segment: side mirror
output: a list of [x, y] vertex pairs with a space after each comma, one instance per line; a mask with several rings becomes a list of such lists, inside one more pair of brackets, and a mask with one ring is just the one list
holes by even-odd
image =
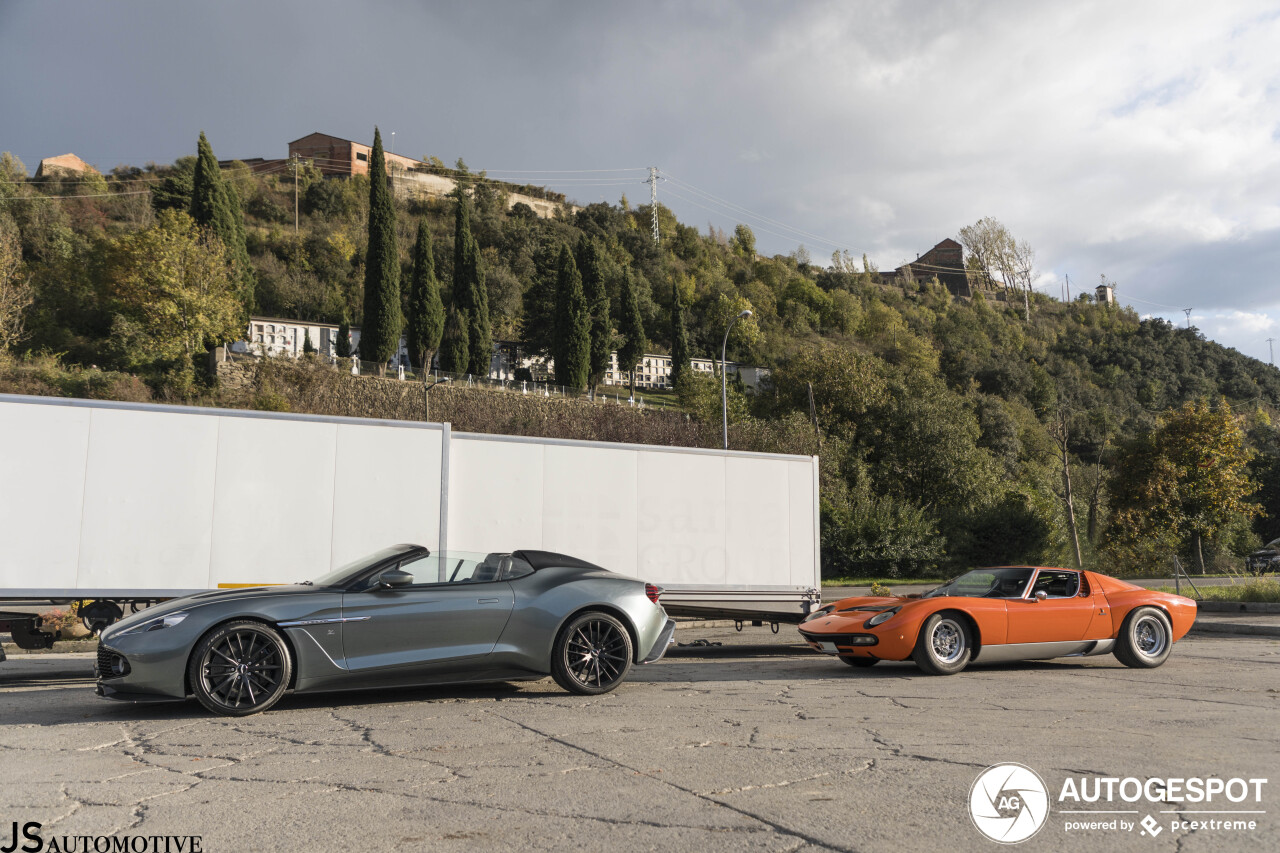
[[377, 589], [394, 588], [412, 585], [414, 581], [414, 574], [397, 569], [393, 569], [383, 573], [379, 576], [377, 584], [372, 588]]
[[1047, 593], [1043, 590], [1039, 590], [1034, 593], [1034, 601], [1038, 602], [1046, 600], [1048, 597]]

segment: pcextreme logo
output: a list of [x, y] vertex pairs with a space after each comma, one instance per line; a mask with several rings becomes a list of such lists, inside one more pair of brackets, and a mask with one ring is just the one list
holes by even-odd
[[971, 787], [969, 799], [969, 812], [975, 827], [988, 838], [999, 843], [1010, 844], [1022, 842], [1035, 835], [1046, 824], [1049, 813], [1049, 796], [1045, 783], [1037, 773], [1024, 765], [1013, 763], [1004, 763], [990, 766], [978, 776]]

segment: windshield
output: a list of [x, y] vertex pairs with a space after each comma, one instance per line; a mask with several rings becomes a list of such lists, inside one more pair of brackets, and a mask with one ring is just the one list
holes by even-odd
[[346, 581], [378, 563], [410, 550], [417, 546], [398, 545], [382, 549], [372, 554], [363, 556], [311, 581], [315, 586], [328, 587], [343, 585]]
[[1029, 568], [997, 568], [995, 569], [978, 569], [967, 573], [927, 593], [922, 597], [959, 596], [997, 598], [1021, 598], [1035, 569]]

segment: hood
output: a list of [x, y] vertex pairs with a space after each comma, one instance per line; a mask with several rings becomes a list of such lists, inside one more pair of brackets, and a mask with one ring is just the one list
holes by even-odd
[[188, 611], [210, 604], [251, 597], [270, 597], [310, 592], [326, 588], [295, 584], [291, 585], [212, 590], [166, 601], [127, 616], [102, 631], [100, 637], [105, 640], [120, 630], [125, 630], [142, 622], [180, 611]]

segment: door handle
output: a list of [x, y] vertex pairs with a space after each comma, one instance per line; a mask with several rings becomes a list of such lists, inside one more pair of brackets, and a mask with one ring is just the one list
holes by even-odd
[[496, 598], [481, 598], [477, 600], [479, 604], [498, 604], [500, 599]]

